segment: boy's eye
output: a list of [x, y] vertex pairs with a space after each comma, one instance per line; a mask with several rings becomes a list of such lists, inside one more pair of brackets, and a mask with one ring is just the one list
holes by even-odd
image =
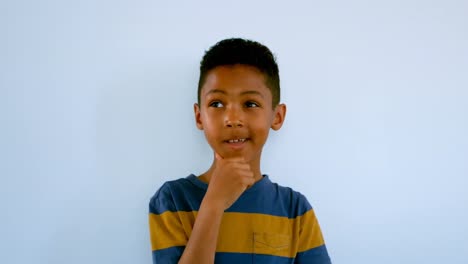
[[252, 101], [249, 101], [245, 103], [245, 106], [250, 108], [255, 107], [259, 107], [259, 106], [256, 102]]
[[211, 107], [219, 108], [223, 106], [223, 105], [222, 103], [218, 101], [213, 101], [215, 102], [212, 102], [208, 105]]

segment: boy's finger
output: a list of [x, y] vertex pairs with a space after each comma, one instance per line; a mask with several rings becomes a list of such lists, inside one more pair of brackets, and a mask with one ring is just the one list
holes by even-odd
[[244, 164], [245, 162], [245, 158], [241, 156], [239, 157], [235, 157], [225, 158], [224, 160], [231, 162], [234, 162]]
[[224, 158], [222, 157], [216, 152], [215, 153], [215, 157], [217, 160], [221, 160]]

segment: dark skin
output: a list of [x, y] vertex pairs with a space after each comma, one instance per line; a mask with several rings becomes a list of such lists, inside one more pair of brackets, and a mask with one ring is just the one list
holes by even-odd
[[204, 132], [207, 141], [213, 150], [214, 156], [211, 167], [204, 173], [200, 175], [199, 179], [209, 184], [207, 192], [202, 202], [190, 237], [179, 263], [213, 263], [219, 229], [224, 211], [232, 205], [246, 189], [262, 178], [260, 167], [261, 153], [268, 136], [270, 129], [279, 130], [283, 124], [286, 112], [285, 104], [272, 105], [272, 95], [266, 84], [264, 76], [256, 67], [241, 65], [234, 65], [232, 66], [219, 66], [211, 70], [208, 74], [202, 88], [200, 105], [194, 104], [195, 119], [197, 127]]

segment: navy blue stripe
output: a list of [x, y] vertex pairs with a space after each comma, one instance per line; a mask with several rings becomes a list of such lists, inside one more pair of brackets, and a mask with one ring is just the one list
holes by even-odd
[[[294, 263], [294, 259], [285, 257], [276, 256], [259, 254], [241, 253], [229, 253], [219, 252], [215, 254], [215, 263], [231, 264], [248, 263], [258, 263], [281, 264], [287, 264]], [[153, 260], [153, 264], [158, 264], [162, 263], [166, 264], [178, 262], [184, 250], [183, 246], [178, 247], [172, 247], [160, 250], [156, 250], [152, 252]]]
[[153, 264], [163, 264], [178, 263], [179, 260], [182, 255], [183, 252], [185, 247], [183, 246], [179, 246], [175, 247], [172, 247], [164, 249], [159, 250], [155, 250], [152, 252]]
[[290, 264], [294, 263], [294, 259], [292, 258], [268, 255], [259, 254], [237, 253], [225, 253], [219, 252], [221, 253], [216, 253], [215, 258], [215, 263], [229, 264], [250, 263], [258, 263], [279, 264]]
[[[215, 256], [215, 263], [231, 264], [246, 263], [258, 263], [281, 264], [303, 263], [326, 264], [331, 264], [325, 245], [323, 245], [297, 254], [296, 258], [291, 258], [276, 256], [259, 254], [241, 253], [232, 253], [218, 252]], [[153, 264], [158, 264], [162, 263], [167, 264], [178, 262], [184, 250], [185, 246], [179, 246], [158, 250], [152, 251]]]
[[[241, 196], [226, 212], [258, 213], [291, 218], [295, 218], [302, 215], [312, 208], [304, 196], [298, 192], [293, 191], [291, 188], [283, 187], [271, 182], [267, 175], [262, 180], [258, 182], [251, 188], [244, 192]], [[197, 179], [193, 174], [186, 178], [168, 182], [163, 185], [151, 199], [149, 211], [155, 214], [160, 214], [166, 211], [176, 212], [177, 211], [198, 211], [202, 200], [206, 192], [207, 185]]]
[[297, 258], [296, 262], [303, 263], [314, 263], [327, 264], [331, 264], [331, 261], [326, 248], [326, 247], [325, 243], [324, 245], [302, 252], [298, 253], [296, 258]]

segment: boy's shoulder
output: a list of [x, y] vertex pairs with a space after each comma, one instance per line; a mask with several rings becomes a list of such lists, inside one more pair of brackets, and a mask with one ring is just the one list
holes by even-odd
[[312, 205], [309, 202], [305, 195], [291, 187], [279, 184], [275, 182], [271, 182], [270, 190], [264, 192], [264, 195], [271, 195], [273, 200], [276, 202], [275, 206], [279, 208], [283, 208], [284, 211], [290, 211], [290, 216], [296, 216], [301, 215], [308, 211], [312, 209]]
[[279, 183], [272, 181], [270, 181], [272, 186], [278, 190], [278, 192], [282, 193], [286, 195], [288, 194], [293, 196], [305, 199], [305, 196], [300, 192], [296, 190], [289, 186], [283, 185]]
[[150, 199], [150, 212], [158, 214], [168, 211], [174, 212], [182, 210], [193, 210], [196, 203], [187, 204], [187, 201], [194, 201], [201, 200], [207, 188], [207, 184], [204, 183], [197, 179], [196, 175], [190, 174], [189, 176], [164, 182]]

